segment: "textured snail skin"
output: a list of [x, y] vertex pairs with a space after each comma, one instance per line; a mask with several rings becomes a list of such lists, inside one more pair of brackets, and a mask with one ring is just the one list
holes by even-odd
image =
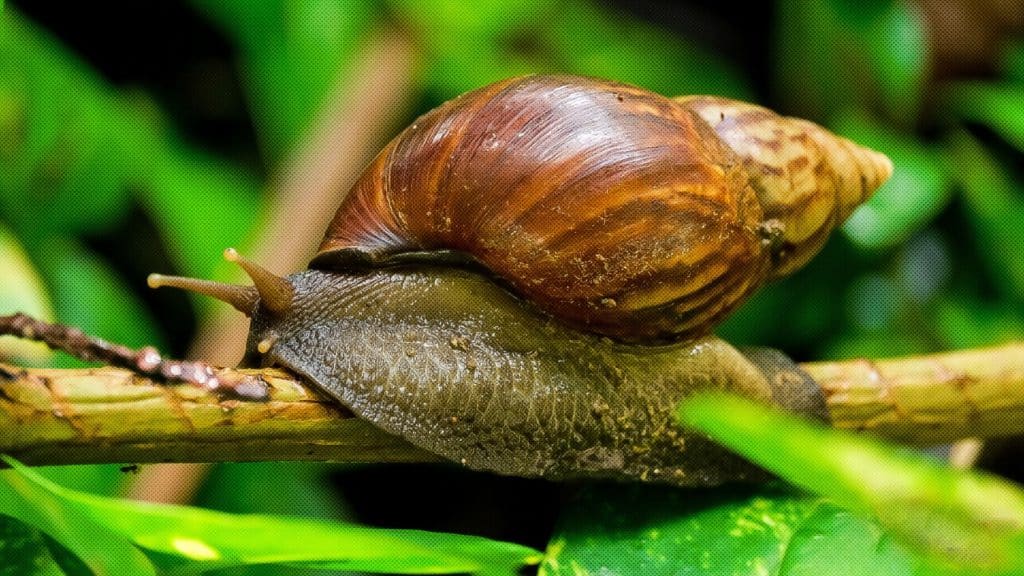
[[[363, 418], [430, 451], [474, 469], [551, 479], [603, 478], [697, 485], [764, 478], [763, 472], [704, 438], [681, 430], [672, 417], [679, 401], [697, 390], [724, 390], [819, 418], [825, 414], [820, 390], [792, 366], [779, 361], [780, 356], [758, 351], [753, 362], [725, 342], [712, 336], [685, 343], [657, 346], [626, 344], [566, 327], [477, 272], [452, 267], [402, 266], [348, 274], [311, 270], [288, 276], [296, 294], [288, 314], [273, 313], [260, 305], [253, 315], [247, 355], [248, 364], [280, 365], [305, 376]], [[274, 342], [264, 354], [259, 352], [259, 342]]]
[[670, 99], [624, 84], [571, 76], [529, 76], [496, 83], [459, 97], [420, 117], [381, 152], [345, 198], [311, 266], [322, 270], [344, 269], [356, 262], [383, 264], [401, 254], [455, 251], [480, 264], [540, 308], [574, 326], [626, 341], [683, 340], [703, 336], [767, 280], [795, 270], [812, 256], [836, 227], [887, 178], [892, 166], [884, 156], [836, 136], [809, 122], [782, 117], [755, 105], [711, 97]]

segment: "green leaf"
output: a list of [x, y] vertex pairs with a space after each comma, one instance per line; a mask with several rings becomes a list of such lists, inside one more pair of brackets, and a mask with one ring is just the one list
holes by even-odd
[[0, 109], [0, 206], [25, 244], [33, 245], [52, 235], [103, 229], [124, 216], [132, 198], [129, 190], [137, 190], [137, 200], [147, 208], [184, 273], [207, 277], [219, 260], [215, 255], [228, 245], [238, 245], [256, 225], [261, 183], [250, 173], [183, 143], [166, 123], [158, 109], [143, 97], [122, 97], [48, 34], [8, 12], [0, 31]]
[[124, 184], [129, 164], [124, 159], [126, 150], [120, 145], [122, 133], [132, 130], [131, 119], [113, 112], [111, 93], [95, 74], [43, 31], [8, 10], [0, 18], [0, 99], [0, 179], [0, 207], [21, 236], [101, 230], [125, 214], [130, 197]]
[[[518, 29], [530, 29], [533, 22], [538, 22], [541, 15], [551, 15], [562, 6], [555, 0], [524, 0], [512, 3], [501, 0], [479, 0], [471, 3], [458, 0], [387, 0], [388, 6], [403, 18], [426, 30], [458, 31], [462, 36], [493, 38], [510, 33]], [[439, 46], [444, 45], [454, 50], [461, 38], [448, 36], [439, 33], [423, 40]]]
[[1024, 246], [1024, 229], [1020, 226], [1024, 217], [1024, 187], [967, 132], [960, 130], [950, 136], [950, 154], [961, 169], [954, 172], [963, 189], [963, 200], [966, 206], [966, 212], [977, 238], [983, 249], [978, 255], [985, 264], [1003, 295], [1018, 302], [1024, 300], [1024, 260], [1013, 247]]
[[1008, 78], [1018, 82], [1024, 82], [1024, 40], [1020, 39], [1016, 39], [1007, 43], [1002, 56], [1000, 68], [1005, 71]]
[[[432, 55], [426, 65], [423, 75], [423, 81], [438, 100], [444, 101], [466, 92], [505, 78], [537, 72], [550, 71], [549, 67], [538, 54], [520, 54], [487, 38], [461, 36], [463, 45], [468, 47], [461, 50], [444, 50]], [[472, 52], [471, 57], [465, 50]]]
[[262, 515], [236, 515], [188, 507], [124, 501], [81, 493], [57, 486], [10, 458], [0, 457], [15, 469], [18, 479], [47, 495], [45, 501], [71, 515], [95, 523], [153, 553], [151, 557], [162, 566], [179, 565], [182, 560], [192, 561], [201, 570], [273, 563], [355, 571], [392, 572], [413, 574], [467, 572], [493, 573], [514, 571], [518, 566], [539, 562], [540, 553], [527, 547], [463, 535], [379, 529], [341, 523]]
[[138, 196], [169, 248], [170, 254], [184, 274], [201, 278], [216, 278], [228, 270], [219, 256], [225, 248], [243, 246], [248, 235], [255, 230], [260, 218], [258, 201], [260, 185], [250, 174], [212, 156], [180, 146], [167, 152], [147, 176], [149, 187]]
[[890, 327], [906, 304], [904, 295], [893, 280], [882, 274], [868, 272], [856, 278], [846, 290], [847, 315], [856, 327], [869, 331], [877, 331]]
[[[53, 538], [85, 564], [91, 572], [91, 576], [112, 576], [126, 574], [143, 576], [156, 574], [151, 562], [125, 538], [114, 533], [96, 521], [58, 499], [54, 498], [44, 486], [49, 482], [32, 473], [27, 475], [10, 470], [2, 470], [0, 474], [0, 514], [10, 516], [37, 529]], [[66, 567], [73, 561], [66, 561], [61, 564]]]
[[[39, 276], [17, 239], [6, 227], [0, 224], [0, 275], [4, 280], [0, 284], [0, 314], [11, 314], [17, 312], [22, 312], [47, 321], [52, 321], [53, 314], [47, 293]], [[20, 364], [41, 365], [49, 359], [51, 354], [45, 344], [5, 336], [0, 338], [0, 357]]]
[[958, 349], [996, 345], [1024, 338], [1024, 319], [1021, 315], [1019, 306], [1005, 301], [993, 301], [962, 293], [941, 298], [934, 310], [935, 323], [945, 348]]
[[[317, 462], [259, 462], [237, 463], [225, 462], [213, 467], [203, 483], [201, 494], [194, 504], [226, 512], [245, 513], [291, 514], [304, 517], [330, 519], [335, 518], [346, 518], [349, 512], [327, 480], [330, 474], [337, 469], [337, 465]], [[302, 498], [280, 498], [278, 494], [301, 494]]]
[[929, 563], [915, 555], [876, 522], [849, 511], [824, 498], [808, 495], [781, 484], [758, 487], [729, 486], [711, 489], [678, 489], [646, 485], [612, 485], [588, 485], [566, 505], [540, 571], [543, 576], [601, 574], [657, 576], [684, 574], [748, 576], [771, 574], [782, 576], [911, 576], [917, 574], [952, 574], [957, 573]]
[[[845, 238], [837, 234], [827, 242], [820, 253], [799, 273], [765, 285], [719, 327], [718, 331], [723, 338], [734, 344], [771, 346], [784, 350], [815, 350], [836, 336], [836, 326], [849, 326], [843, 316], [842, 300], [835, 297], [868, 266], [870, 261]], [[781, 314], [786, 318], [786, 330], [780, 330], [777, 325]]]
[[987, 125], [1018, 150], [1024, 152], [1024, 114], [1021, 114], [1021, 103], [1024, 99], [1024, 82], [1005, 82], [1001, 83], [979, 82], [958, 82], [947, 89], [944, 101], [948, 103], [948, 110], [959, 118]]
[[862, 248], [873, 249], [888, 248], [900, 245], [935, 217], [948, 203], [952, 196], [952, 180], [944, 166], [941, 154], [918, 140], [909, 137], [860, 114], [848, 113], [838, 117], [831, 127], [836, 132], [859, 143], [884, 152], [892, 159], [895, 169], [891, 178], [869, 201], [854, 212], [842, 228], [851, 241]]
[[[840, 72], [832, 63], [839, 61], [836, 37], [838, 30], [837, 18], [824, 0], [780, 0], [777, 5], [776, 28], [772, 35], [776, 40], [777, 57], [773, 60], [777, 68], [774, 77], [774, 88], [788, 108], [808, 118], [822, 118], [830, 111], [854, 105], [857, 84], [865, 78], [854, 56]], [[812, 45], [811, 35], [818, 37]]]
[[0, 557], [3, 561], [0, 565], [0, 576], [62, 576], [64, 573], [49, 552], [46, 540], [37, 530], [9, 516], [0, 515]]
[[878, 82], [879, 94], [890, 118], [905, 119], [908, 123], [917, 117], [921, 99], [929, 71], [929, 51], [926, 24], [917, 6], [912, 2], [895, 1], [889, 3], [888, 8], [864, 30], [870, 66]]
[[[740, 74], [728, 63], [675, 34], [638, 20], [626, 14], [600, 8], [598, 4], [572, 0], [565, 3], [540, 30], [543, 40], [554, 49], [556, 61], [571, 72], [603, 77], [639, 85], [666, 96], [693, 94], [712, 94], [748, 100], [753, 93]], [[640, 60], [645, 65], [636, 66]]]
[[904, 124], [912, 122], [917, 116], [922, 90], [928, 73], [927, 38], [923, 20], [913, 3], [890, 0], [855, 2], [848, 0], [782, 0], [778, 5], [778, 69], [777, 86], [782, 97], [789, 100], [792, 108], [811, 118], [822, 118], [846, 109], [866, 109], [879, 102], [883, 105], [888, 117]]
[[707, 490], [683, 490], [659, 486], [610, 484], [586, 486], [565, 508], [540, 570], [541, 575], [630, 574], [649, 576], [682, 574], [723, 575], [776, 573], [792, 535], [815, 508], [819, 499], [801, 494], [781, 486], [755, 488], [729, 487]]
[[840, 21], [857, 30], [867, 30], [873, 23], [882, 18], [889, 12], [894, 4], [894, 0], [829, 0], [828, 4], [831, 10]]
[[799, 527], [789, 540], [783, 561], [778, 569], [779, 576], [897, 576], [918, 574], [923, 563], [876, 523], [828, 502], [822, 502]]
[[39, 534], [46, 544], [49, 552], [55, 563], [63, 573], [69, 576], [95, 576], [88, 566], [77, 556], [51, 537], [43, 533]]
[[1000, 479], [982, 473], [953, 470], [915, 452], [816, 425], [736, 397], [711, 394], [693, 397], [680, 407], [680, 421], [706, 433], [720, 443], [799, 486], [827, 496], [839, 504], [869, 515], [924, 559], [947, 570], [971, 568], [975, 573], [1016, 574], [1024, 570], [1024, 493]]
[[423, 3], [393, 0], [400, 13], [416, 28], [422, 30], [429, 56], [425, 81], [440, 99], [445, 99], [503, 78], [527, 73], [550, 72], [582, 74], [613, 79], [638, 85], [668, 96], [691, 93], [712, 93], [748, 99], [752, 91], [734, 67], [675, 35], [623, 13], [578, 0], [545, 1], [537, 0], [512, 4], [492, 2], [478, 3], [457, 3], [444, 0]]
[[81, 490], [109, 496], [120, 495], [131, 483], [130, 477], [119, 469], [123, 466], [119, 464], [86, 464], [82, 465], [61, 465], [37, 467], [34, 471], [50, 481], [71, 489]]
[[378, 9], [376, 3], [368, 0], [302, 0], [296, 1], [272, 0], [255, 3], [244, 0], [192, 0], [194, 4], [235, 38], [240, 46], [247, 91], [253, 108], [255, 126], [269, 158], [275, 161], [281, 158], [303, 134], [331, 91], [347, 82], [347, 71]]

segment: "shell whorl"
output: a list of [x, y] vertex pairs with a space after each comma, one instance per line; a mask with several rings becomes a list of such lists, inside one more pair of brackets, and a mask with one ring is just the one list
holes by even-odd
[[686, 96], [674, 98], [676, 102], [700, 115], [740, 158], [760, 201], [767, 222], [778, 222], [781, 243], [772, 268], [772, 278], [784, 276], [800, 268], [810, 260], [824, 244], [832, 231], [890, 177], [893, 168], [891, 162], [885, 155], [833, 134], [816, 124], [799, 118], [783, 117], [766, 108], [748, 103], [711, 96]]
[[[859, 158], [867, 154], [810, 123], [776, 117], [771, 121], [784, 123], [787, 157], [748, 153], [729, 132], [726, 113], [713, 123], [706, 116], [734, 104], [739, 114], [748, 114], [741, 103], [719, 100], [674, 101], [628, 85], [586, 78], [559, 76], [528, 76], [499, 82], [461, 96], [420, 117], [379, 154], [343, 201], [311, 266], [321, 268], [352, 266], [359, 262], [387, 263], [395, 255], [443, 250], [462, 253], [477, 261], [543, 310], [573, 325], [625, 340], [682, 339], [705, 334], [768, 278], [798, 267], [808, 244], [818, 249], [826, 236], [885, 176], [853, 177], [868, 164], [842, 160], [832, 167], [828, 155], [843, 151]], [[820, 192], [835, 198], [810, 211], [814, 215], [830, 209], [824, 224], [803, 226], [801, 210], [782, 209], [789, 203], [810, 201], [803, 196], [789, 200], [766, 175], [748, 173], [753, 163], [765, 166], [800, 156], [799, 135], [811, 166], [825, 165]], [[769, 121], [758, 118], [744, 122], [772, 135]], [[857, 201], [847, 201], [846, 185], [856, 182]]]

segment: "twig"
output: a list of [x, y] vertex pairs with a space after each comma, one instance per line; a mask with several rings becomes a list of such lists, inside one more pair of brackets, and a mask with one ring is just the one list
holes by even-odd
[[24, 339], [42, 342], [55, 349], [61, 350], [84, 361], [103, 362], [116, 367], [126, 368], [136, 373], [160, 382], [181, 383], [189, 384], [211, 392], [244, 399], [263, 400], [267, 398], [267, 388], [265, 383], [256, 377], [232, 371], [218, 370], [204, 362], [166, 359], [151, 345], [136, 350], [85, 334], [78, 328], [57, 324], [46, 323], [21, 313], [7, 316], [0, 316], [0, 335], [13, 335]]
[[[397, 30], [379, 30], [370, 34], [354, 60], [350, 73], [340, 75], [322, 110], [312, 119], [309, 130], [275, 174], [269, 186], [275, 193], [266, 223], [260, 226], [250, 256], [269, 269], [283, 273], [304, 268], [313, 253], [344, 192], [385, 141], [393, 134], [396, 122], [406, 115], [413, 99], [416, 58], [411, 41]], [[203, 320], [188, 355], [221, 364], [231, 364], [241, 357], [247, 331], [247, 319], [225, 306]], [[187, 502], [205, 477], [205, 469], [199, 465], [146, 467], [138, 476], [129, 491], [130, 496], [139, 500], [166, 502]]]

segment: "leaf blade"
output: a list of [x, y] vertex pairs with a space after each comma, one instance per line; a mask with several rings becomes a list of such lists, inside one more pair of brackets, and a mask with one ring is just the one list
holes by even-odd
[[694, 396], [679, 408], [679, 418], [687, 425], [708, 433], [717, 441], [801, 487], [828, 496], [848, 508], [871, 515], [915, 551], [947, 568], [969, 567], [995, 574], [1010, 574], [1024, 569], [1024, 493], [989, 475], [947, 469], [919, 454], [849, 434], [812, 425], [794, 416], [774, 411], [739, 398], [715, 394]]
[[245, 565], [280, 564], [336, 568], [357, 571], [427, 574], [492, 571], [498, 568], [510, 568], [538, 562], [541, 552], [522, 546], [465, 535], [371, 528], [343, 523], [264, 515], [236, 515], [183, 506], [124, 501], [77, 492], [55, 485], [13, 459], [0, 456], [16, 473], [23, 483], [50, 494], [61, 506], [146, 550], [175, 561], [190, 560], [205, 570]]

